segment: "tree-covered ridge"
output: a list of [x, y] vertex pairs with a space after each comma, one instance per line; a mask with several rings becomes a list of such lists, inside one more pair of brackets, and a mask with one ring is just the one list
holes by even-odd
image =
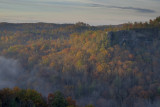
[[[52, 34], [49, 29], [45, 34], [41, 28], [37, 34], [35, 30], [32, 31], [32, 33], [23, 31], [1, 31], [0, 42], [0, 55], [9, 58], [15, 59], [19, 61], [23, 69], [25, 75], [32, 76], [45, 80], [44, 86], [48, 89], [53, 90], [57, 89], [63, 92], [65, 96], [70, 96], [76, 99], [77, 103], [81, 105], [85, 105], [90, 103], [95, 105], [99, 107], [118, 107], [116, 106], [125, 107], [140, 107], [151, 107], [149, 106], [159, 107], [160, 95], [160, 80], [159, 75], [160, 71], [159, 67], [160, 61], [160, 47], [159, 49], [160, 41], [159, 17], [154, 20], [147, 23], [147, 27], [144, 23], [136, 23], [131, 25], [133, 26], [129, 28], [125, 24], [122, 26], [106, 28], [105, 30], [99, 30], [98, 28], [93, 30], [84, 29], [83, 32], [74, 31], [75, 28], [64, 29], [68, 32], [73, 31], [73, 33], [66, 37], [62, 33], [60, 29], [55, 31], [60, 32], [58, 36], [53, 30]], [[39, 86], [39, 83], [35, 81], [28, 83], [25, 88]], [[17, 77], [17, 80], [21, 81], [24, 78]], [[84, 24], [80, 24], [77, 26], [81, 26]], [[30, 75], [33, 71], [34, 75]], [[88, 24], [84, 26], [89, 27]]]
[[151, 19], [147, 22], [148, 21], [144, 22], [137, 22], [131, 23], [129, 22], [121, 25], [115, 26], [111, 26], [107, 28], [106, 27], [106, 31], [111, 31], [126, 30], [136, 29], [145, 28], [160, 28], [160, 16], [158, 17], [157, 17], [154, 19], [153, 20]]

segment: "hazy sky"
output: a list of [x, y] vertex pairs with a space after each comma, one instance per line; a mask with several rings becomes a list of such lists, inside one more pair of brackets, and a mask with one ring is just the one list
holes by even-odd
[[25, 22], [42, 22], [63, 23], [75, 23], [79, 21], [80, 21], [94, 25], [114, 24], [118, 24], [127, 22], [142, 21], [146, 21], [150, 19], [154, 19], [155, 17], [160, 16], [160, 0], [0, 0], [0, 22], [16, 22], [20, 23]]

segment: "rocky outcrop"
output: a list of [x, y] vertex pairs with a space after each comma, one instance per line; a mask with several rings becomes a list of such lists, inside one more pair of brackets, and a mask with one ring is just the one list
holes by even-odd
[[113, 32], [109, 32], [108, 35], [108, 39], [111, 46], [118, 44], [118, 45], [123, 46], [127, 46], [128, 48], [128, 46], [132, 48], [132, 47], [149, 45], [149, 44], [153, 43], [154, 40], [160, 40], [160, 30], [157, 28], [148, 28], [144, 29], [139, 29], [129, 30], [125, 30]]

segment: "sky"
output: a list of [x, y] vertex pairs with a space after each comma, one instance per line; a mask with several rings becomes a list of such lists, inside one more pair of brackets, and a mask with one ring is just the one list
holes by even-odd
[[57, 23], [70, 23], [83, 22], [87, 23], [91, 25], [112, 25], [125, 23], [129, 22], [142, 21], [142, 22], [150, 20], [148, 19], [153, 19], [160, 15], [160, 0], [0, 0], [0, 22], [21, 23], [34, 23], [38, 22]]

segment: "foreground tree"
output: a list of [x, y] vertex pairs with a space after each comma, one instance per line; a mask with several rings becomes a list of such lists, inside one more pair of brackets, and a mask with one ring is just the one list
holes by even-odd
[[49, 107], [67, 107], [68, 104], [66, 99], [65, 99], [63, 94], [60, 92], [58, 91], [53, 94], [49, 94], [48, 99], [49, 103], [48, 101], [49, 105], [48, 103]]

